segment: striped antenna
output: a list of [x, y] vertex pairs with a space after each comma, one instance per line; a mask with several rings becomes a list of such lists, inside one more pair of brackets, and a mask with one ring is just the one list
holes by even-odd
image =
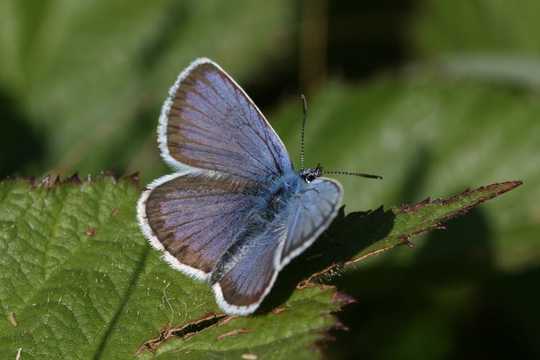
[[325, 169], [324, 174], [327, 175], [339, 175], [356, 176], [374, 179], [383, 179], [383, 177], [382, 176], [370, 174], [353, 172], [345, 171], [326, 171]]
[[302, 95], [301, 93], [301, 97], [303, 108], [303, 117], [301, 133], [301, 140], [300, 147], [301, 145], [300, 154], [300, 158], [301, 170], [304, 170], [304, 139], [305, 127], [307, 119], [307, 102], [306, 98], [303, 93]]

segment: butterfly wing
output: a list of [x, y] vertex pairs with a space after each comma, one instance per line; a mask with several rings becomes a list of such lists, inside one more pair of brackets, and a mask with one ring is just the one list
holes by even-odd
[[183, 174], [179, 173], [159, 178], [144, 191], [138, 203], [138, 218], [140, 226], [153, 247], [164, 252], [164, 259], [174, 268], [195, 278], [206, 280], [218, 260], [234, 241], [238, 231], [242, 226], [245, 218], [257, 199], [256, 192], [256, 184], [236, 178], [213, 175], [202, 171]]
[[218, 305], [228, 314], [246, 315], [255, 311], [271, 289], [279, 272], [276, 261], [276, 254], [279, 254], [279, 250], [280, 244], [286, 235], [284, 227], [274, 227], [270, 226], [267, 231], [251, 239], [249, 246], [244, 249], [242, 258], [217, 282], [212, 286]]
[[[196, 278], [208, 280], [224, 255], [237, 240], [238, 235], [256, 206], [260, 207], [262, 186], [267, 181], [277, 178], [293, 170], [284, 146], [262, 114], [239, 86], [219, 66], [207, 59], [199, 59], [181, 73], [162, 109], [158, 131], [158, 137], [161, 153], [166, 162], [181, 172], [163, 177], [152, 183], [142, 195], [138, 204], [138, 217], [141, 228], [154, 247], [165, 252], [164, 258], [175, 268]], [[307, 190], [295, 197], [288, 208], [277, 215], [276, 220], [249, 239], [248, 246], [242, 248], [241, 258], [212, 285], [218, 302], [227, 313], [248, 314], [256, 309], [270, 290], [280, 269], [310, 245], [336, 215], [341, 195], [340, 185], [330, 180], [318, 180], [306, 186]]]
[[223, 70], [218, 65], [207, 59], [198, 59], [182, 72], [174, 85], [170, 90], [170, 95], [163, 106], [158, 131], [158, 136], [161, 153], [166, 162], [175, 168], [182, 169], [192, 167], [220, 172], [256, 181], [261, 179], [280, 176], [285, 171], [291, 168], [290, 160], [283, 144], [260, 111], [235, 81]]
[[277, 215], [275, 220], [267, 227], [266, 231], [251, 240], [242, 257], [218, 282], [212, 286], [218, 303], [227, 313], [245, 315], [254, 312], [272, 287], [280, 270], [288, 263], [311, 245], [316, 239], [330, 224], [337, 214], [342, 196], [342, 190], [339, 183], [330, 179], [318, 179], [309, 184], [306, 184], [298, 196], [293, 197], [288, 207], [282, 212]]
[[282, 268], [293, 259], [309, 247], [323, 231], [327, 229], [333, 219], [336, 217], [341, 203], [343, 192], [341, 185], [337, 181], [327, 178], [319, 178], [308, 184], [306, 184], [302, 194], [292, 200], [290, 213], [288, 218], [287, 229], [287, 236], [282, 246], [279, 263]]
[[217, 65], [208, 59], [198, 59], [181, 73], [163, 107], [158, 128], [158, 138], [162, 157], [171, 165], [185, 175], [176, 174], [160, 178], [150, 185], [140, 198], [138, 208], [138, 218], [144, 233], [154, 247], [165, 252], [164, 258], [174, 267], [197, 278], [206, 279], [221, 254], [234, 240], [234, 231], [241, 227], [243, 216], [253, 207], [254, 195], [246, 193], [257, 187], [256, 182], [278, 176], [291, 167], [284, 145], [258, 109], [233, 79]]

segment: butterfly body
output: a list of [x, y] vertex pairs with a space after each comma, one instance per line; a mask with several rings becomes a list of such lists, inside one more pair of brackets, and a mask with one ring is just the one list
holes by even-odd
[[337, 214], [342, 196], [342, 190], [339, 182], [321, 177], [321, 168], [295, 170], [283, 144], [262, 114], [234, 80], [216, 64], [207, 59], [198, 59], [181, 73], [162, 109], [158, 131], [160, 150], [164, 160], [176, 170], [174, 174], [163, 176], [147, 186], [138, 203], [137, 213], [141, 229], [153, 247], [163, 252], [163, 258], [174, 268], [197, 279], [207, 281], [212, 287], [218, 304], [226, 313], [245, 315], [255, 311], [272, 287], [280, 270], [312, 244]]
[[277, 245], [279, 241], [279, 236], [275, 237], [267, 237], [264, 235], [272, 231], [277, 234], [284, 229], [294, 204], [290, 201], [304, 192], [309, 190], [309, 185], [297, 172], [291, 171], [288, 174], [273, 180], [268, 184], [261, 186], [258, 192], [258, 200], [247, 216], [244, 225], [240, 229], [230, 248], [223, 254], [220, 260], [212, 271], [210, 283], [214, 284], [218, 282], [226, 271], [242, 260], [246, 253], [249, 253], [249, 246], [256, 246], [269, 247], [273, 245]]
[[292, 171], [287, 174], [285, 174], [281, 177], [274, 180], [268, 185], [269, 192], [265, 200], [266, 204], [264, 206], [266, 211], [275, 212], [283, 211], [290, 203], [290, 199], [295, 196], [304, 189], [305, 182], [296, 172]]

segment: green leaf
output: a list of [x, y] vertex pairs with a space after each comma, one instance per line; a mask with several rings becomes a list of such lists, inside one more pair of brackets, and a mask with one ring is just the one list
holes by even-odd
[[[168, 267], [145, 242], [133, 217], [138, 190], [131, 179], [100, 178], [82, 183], [76, 177], [62, 183], [46, 177], [39, 184], [21, 180], [3, 181], [0, 185], [0, 246], [3, 255], [0, 264], [0, 300], [6, 321], [0, 323], [0, 351], [5, 354], [14, 353], [20, 348], [25, 359], [66, 358], [76, 353], [78, 358], [124, 358], [136, 353], [143, 358], [155, 356], [165, 358], [202, 358], [211, 353], [229, 358], [237, 358], [243, 354], [258, 354], [273, 358], [288, 356], [311, 358], [313, 345], [322, 335], [322, 331], [336, 325], [331, 313], [350, 300], [334, 292], [334, 288], [303, 283], [297, 287], [299, 276], [309, 276], [305, 261], [298, 262], [280, 278], [281, 282], [260, 315], [248, 317], [231, 317], [220, 315], [208, 286], [198, 283]], [[403, 239], [438, 226], [442, 221], [518, 185], [518, 182], [493, 185], [446, 200], [441, 200], [393, 210], [390, 232], [360, 253], [362, 257], [400, 243]], [[357, 221], [353, 214], [337, 222], [334, 228], [351, 230], [343, 220], [373, 228], [374, 232], [360, 231], [367, 237], [378, 234], [389, 226], [377, 222], [373, 215], [367, 215], [368, 221]], [[347, 244], [357, 246], [346, 231]], [[331, 230], [329, 238], [340, 241]]]
[[143, 346], [138, 350], [142, 358], [152, 358], [152, 354], [160, 359], [205, 359], [213, 355], [228, 359], [236, 359], [247, 353], [255, 354], [260, 358], [280, 359], [289, 357], [310, 359], [316, 357], [314, 342], [324, 339], [322, 331], [336, 325], [335, 320], [328, 312], [338, 310], [341, 301], [332, 287], [309, 287], [301, 290], [296, 293], [288, 300], [286, 304], [265, 315], [259, 315], [248, 317], [225, 317], [214, 326], [197, 333], [190, 333], [179, 338], [173, 331], [171, 338], [160, 339], [151, 345], [156, 351], [152, 353]]
[[460, 194], [444, 199], [431, 200], [430, 198], [411, 206], [407, 205], [397, 208], [391, 209], [394, 225], [391, 230], [383, 240], [379, 241], [365, 249], [347, 263], [352, 264], [374, 254], [385, 251], [402, 244], [411, 245], [410, 238], [434, 229], [445, 229], [444, 223], [453, 218], [464, 214], [474, 207], [486, 201], [494, 198], [523, 184], [521, 181], [508, 181], [510, 182], [498, 183], [489, 185], [473, 190], [468, 190]]
[[[468, 190], [448, 198], [433, 200], [429, 198], [413, 205], [405, 205], [385, 211], [381, 208], [374, 211], [349, 213], [346, 217], [342, 212], [327, 233], [328, 242], [319, 242], [312, 251], [319, 254], [316, 266], [321, 267], [326, 262], [331, 264], [322, 270], [316, 271], [305, 282], [311, 282], [327, 275], [340, 268], [350, 270], [358, 263], [372, 256], [389, 250], [400, 245], [414, 246], [410, 239], [434, 229], [446, 229], [445, 223], [451, 219], [465, 214], [477, 205], [494, 198], [521, 185], [522, 181], [510, 181], [502, 183], [493, 184], [473, 190]], [[342, 255], [344, 263], [336, 262], [336, 255], [339, 251]], [[305, 263], [301, 266], [306, 268]]]
[[[198, 283], [170, 268], [146, 242], [135, 221], [135, 204], [140, 192], [132, 180], [102, 177], [94, 180], [81, 182], [76, 178], [60, 183], [49, 177], [37, 182], [10, 180], [0, 183], [0, 304], [5, 321], [0, 321], [0, 353], [13, 359], [20, 348], [24, 359], [104, 358], [109, 359], [123, 359], [131, 357], [138, 351], [142, 359], [152, 355], [143, 344], [156, 337], [166, 329], [184, 327], [212, 313], [219, 313], [212, 293], [206, 284]], [[265, 353], [270, 358], [291, 357], [312, 358], [313, 343], [321, 339], [323, 331], [336, 324], [330, 313], [339, 309], [342, 302], [333, 287], [313, 286], [295, 292], [279, 305], [279, 310], [262, 315], [245, 318], [220, 318], [199, 328], [195, 326], [181, 338], [170, 339], [156, 348], [156, 354], [168, 358], [204, 358], [208, 352], [236, 359], [244, 353]]]

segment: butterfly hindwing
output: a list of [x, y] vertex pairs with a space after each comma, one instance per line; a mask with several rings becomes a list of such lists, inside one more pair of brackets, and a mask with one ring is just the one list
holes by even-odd
[[176, 174], [158, 179], [144, 192], [139, 201], [138, 213], [140, 225], [153, 246], [159, 250], [165, 250], [165, 259], [174, 267], [183, 272], [200, 279], [207, 279], [218, 260], [233, 242], [247, 215], [257, 199], [254, 194], [256, 184], [239, 179], [223, 176], [210, 175], [204, 172], [198, 173]]
[[283, 144], [260, 111], [233, 79], [216, 64], [207, 59], [198, 59], [181, 73], [177, 81], [170, 91], [170, 96], [163, 107], [158, 131], [161, 153], [165, 160], [171, 165], [177, 168], [192, 167], [220, 172], [257, 181], [279, 176], [291, 168], [290, 160]]
[[270, 290], [277, 276], [279, 270], [277, 266], [276, 259], [280, 244], [280, 240], [284, 235], [284, 229], [271, 227], [268, 230], [255, 236], [250, 243], [245, 249], [239, 262], [234, 265], [217, 283], [213, 284], [213, 289], [218, 303], [222, 309], [229, 313], [244, 315], [251, 313], [258, 307]]
[[298, 192], [292, 196], [288, 206], [277, 213], [273, 221], [261, 232], [252, 238], [247, 246], [243, 246], [243, 251], [235, 251], [241, 254], [240, 260], [225, 273], [213, 287], [218, 302], [223, 309], [230, 313], [241, 314], [247, 314], [253, 312], [263, 300], [271, 288], [279, 272], [288, 262], [308, 248], [315, 240], [320, 233], [326, 229], [337, 214], [342, 196], [342, 190], [340, 184], [330, 179], [318, 179], [309, 184], [302, 183]]

